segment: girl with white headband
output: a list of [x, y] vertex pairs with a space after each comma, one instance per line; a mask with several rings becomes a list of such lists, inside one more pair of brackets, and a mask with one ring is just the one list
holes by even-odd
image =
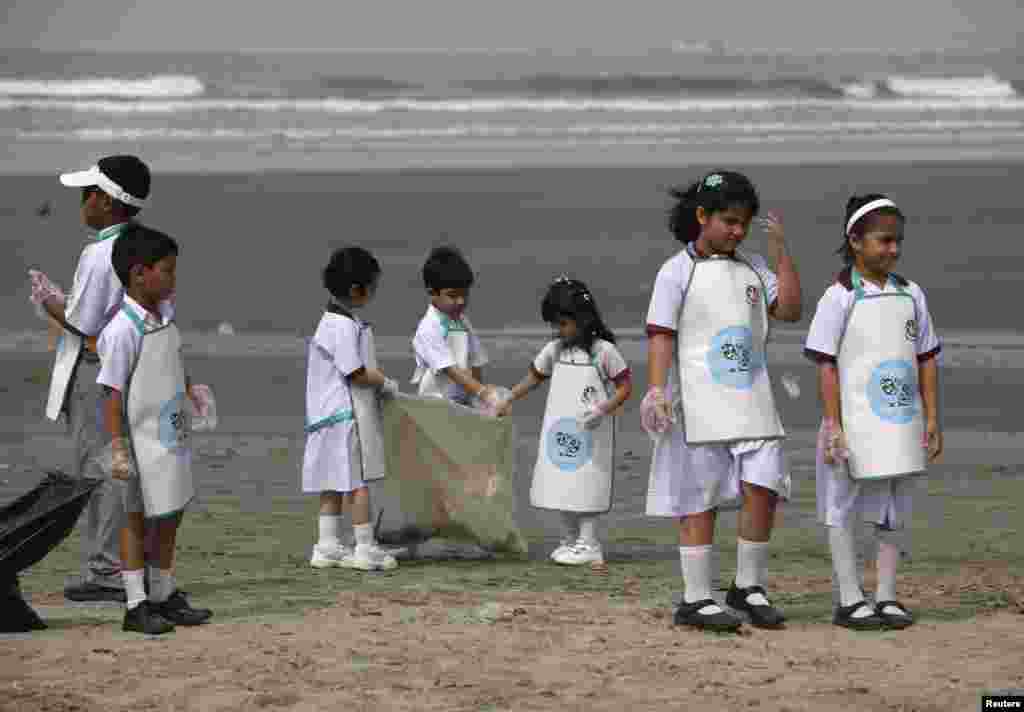
[[[817, 444], [816, 479], [818, 519], [826, 526], [840, 598], [832, 621], [837, 625], [855, 629], [905, 628], [913, 623], [913, 614], [895, 598], [895, 577], [900, 554], [906, 550], [905, 534], [917, 477], [942, 452], [942, 435], [937, 416], [937, 359], [940, 349], [922, 288], [891, 271], [900, 256], [904, 235], [905, 217], [892, 200], [878, 193], [850, 198], [844, 220], [844, 241], [839, 251], [846, 265], [819, 301], [805, 345], [805, 354], [818, 364], [819, 387], [824, 413]], [[878, 545], [875, 606], [868, 604], [862, 591], [855, 550], [853, 525], [857, 516], [874, 528]]]

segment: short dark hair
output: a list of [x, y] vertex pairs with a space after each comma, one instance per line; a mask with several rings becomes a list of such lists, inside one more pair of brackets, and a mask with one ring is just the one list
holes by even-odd
[[111, 260], [115, 272], [125, 289], [129, 289], [131, 269], [140, 265], [151, 269], [157, 262], [166, 257], [180, 254], [177, 242], [165, 233], [133, 222], [123, 230], [115, 239], [112, 251]]
[[457, 248], [450, 246], [441, 246], [432, 250], [423, 267], [423, 278], [426, 288], [433, 290], [468, 288], [474, 283], [474, 275], [468, 263], [462, 254]]
[[[149, 196], [151, 185], [151, 174], [147, 165], [137, 157], [132, 155], [115, 155], [102, 158], [97, 161], [97, 165], [104, 174], [112, 179], [126, 191], [137, 198], [144, 200]], [[138, 215], [140, 208], [128, 205], [114, 198], [114, 203], [124, 215], [130, 218]]]
[[677, 202], [670, 210], [668, 224], [670, 230], [677, 240], [685, 244], [696, 240], [700, 236], [701, 226], [696, 217], [696, 209], [701, 206], [709, 215], [738, 206], [750, 209], [752, 216], [758, 214], [760, 207], [759, 197], [752, 182], [744, 174], [728, 171], [714, 171], [700, 180], [689, 185], [686, 189], [675, 188], [668, 191]]
[[346, 246], [335, 250], [331, 255], [329, 262], [322, 272], [323, 285], [334, 298], [344, 301], [350, 299], [350, 291], [353, 286], [368, 288], [375, 282], [382, 270], [379, 263], [370, 252], [362, 248], [353, 246]]
[[[846, 265], [853, 265], [855, 261], [854, 254], [850, 247], [846, 228], [847, 224], [854, 213], [863, 206], [876, 200], [889, 199], [886, 195], [878, 193], [871, 193], [862, 195], [854, 195], [848, 200], [842, 224], [843, 242], [837, 252], [842, 258]], [[850, 231], [854, 236], [861, 237], [870, 217], [876, 215], [894, 215], [905, 221], [905, 215], [895, 206], [886, 206], [870, 212], [858, 219], [856, 223], [852, 226]]]

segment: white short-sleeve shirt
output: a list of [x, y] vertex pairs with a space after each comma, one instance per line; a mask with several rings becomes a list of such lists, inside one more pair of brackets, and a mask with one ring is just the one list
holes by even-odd
[[[694, 263], [692, 243], [664, 263], [657, 275], [654, 285], [646, 321], [648, 327], [654, 327], [660, 330], [676, 332], [683, 301], [684, 291], [690, 279]], [[764, 285], [768, 306], [772, 305], [778, 297], [778, 280], [762, 256], [738, 251], [739, 255], [745, 259], [758, 274]]]
[[339, 411], [352, 409], [352, 403], [348, 377], [367, 364], [366, 344], [361, 344], [360, 331], [362, 324], [353, 318], [328, 312], [324, 314], [310, 343], [308, 357], [306, 402], [307, 424], [331, 416]]
[[[413, 339], [413, 345], [416, 361], [416, 369], [411, 382], [418, 384], [427, 370], [438, 372], [453, 366], [460, 367], [456, 362], [455, 356], [447, 342], [444, 326], [445, 315], [431, 304], [419, 323]], [[468, 340], [468, 363], [461, 367], [479, 367], [488, 363], [488, 356], [467, 315], [463, 314], [461, 320], [467, 332]]]
[[[840, 341], [847, 318], [854, 303], [856, 295], [849, 281], [849, 270], [844, 270], [836, 281], [825, 291], [819, 301], [805, 343], [805, 355], [816, 361], [834, 361], [838, 354]], [[924, 292], [917, 284], [908, 280], [901, 287], [914, 299], [918, 321], [916, 349], [920, 361], [940, 353], [941, 347], [934, 329]], [[865, 295], [896, 291], [896, 286], [890, 278], [883, 289], [864, 279], [863, 284]]]
[[[617, 348], [611, 343], [602, 339], [598, 339], [594, 342], [592, 350], [597, 367], [603, 381], [613, 381], [629, 375], [629, 366]], [[579, 348], [573, 348], [566, 352], [560, 340], [556, 339], [548, 343], [535, 358], [532, 364], [534, 369], [544, 376], [551, 377], [555, 364], [560, 358], [580, 363], [590, 362], [591, 356]]]
[[113, 268], [111, 257], [114, 243], [117, 237], [130, 223], [122, 223], [104, 229], [97, 234], [95, 241], [84, 248], [78, 262], [70, 294], [65, 307], [65, 318], [72, 327], [89, 336], [97, 336], [114, 316], [124, 297], [124, 289]]
[[[122, 393], [126, 390], [133, 366], [141, 350], [143, 337], [139, 334], [134, 321], [118, 309], [98, 338], [96, 350], [100, 360], [100, 369], [97, 379], [97, 383], [117, 390]], [[169, 301], [164, 301], [159, 304], [159, 319], [126, 294], [123, 299], [123, 305], [133, 311], [143, 322], [147, 329], [158, 328], [172, 321], [174, 317], [174, 305]]]

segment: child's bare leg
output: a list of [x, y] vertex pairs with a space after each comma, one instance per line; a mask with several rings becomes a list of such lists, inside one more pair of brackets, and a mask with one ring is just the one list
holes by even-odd
[[679, 522], [679, 540], [680, 546], [703, 546], [712, 544], [717, 514], [717, 510], [712, 509], [707, 511], [680, 517]]
[[778, 499], [778, 495], [773, 491], [764, 487], [742, 481], [743, 503], [739, 524], [739, 536], [750, 542], [765, 542], [769, 540], [774, 525]]
[[369, 489], [366, 485], [345, 495], [346, 499], [349, 500], [353, 525], [356, 526], [368, 524], [370, 519], [370, 506]]
[[146, 600], [145, 585], [144, 581], [145, 573], [144, 543], [145, 539], [145, 521], [142, 512], [133, 512], [126, 515], [125, 524], [120, 531], [120, 552], [122, 563], [122, 576], [125, 587], [127, 609], [132, 609]]

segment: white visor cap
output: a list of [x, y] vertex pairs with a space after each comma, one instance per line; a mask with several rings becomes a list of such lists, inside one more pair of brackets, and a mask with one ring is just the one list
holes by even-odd
[[94, 165], [86, 170], [62, 174], [59, 177], [61, 184], [70, 187], [85, 187], [94, 185], [98, 187], [111, 197], [127, 205], [138, 208], [143, 208], [146, 203], [145, 199], [139, 198], [130, 194], [111, 178], [102, 172], [98, 165]]

